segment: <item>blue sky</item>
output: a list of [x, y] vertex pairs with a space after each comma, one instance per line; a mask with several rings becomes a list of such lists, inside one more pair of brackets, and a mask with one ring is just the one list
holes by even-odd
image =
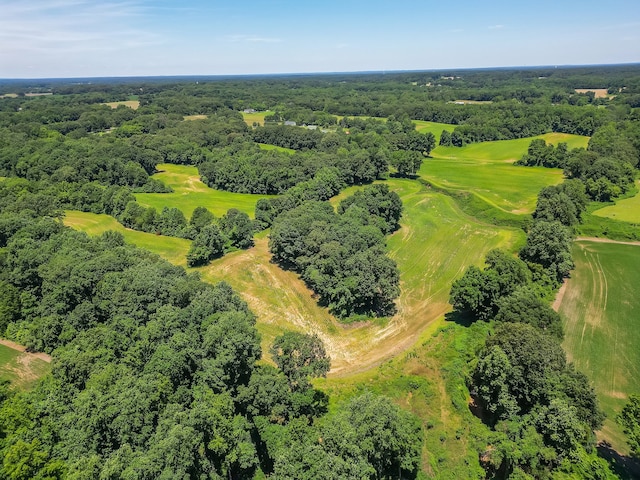
[[640, 62], [640, 0], [610, 0], [606, 2], [565, 0], [526, 2], [509, 1], [353, 0], [296, 1], [138, 0], [0, 0], [0, 78], [81, 77], [90, 76], [195, 75], [385, 70], [410, 70], [507, 66], [619, 63]]

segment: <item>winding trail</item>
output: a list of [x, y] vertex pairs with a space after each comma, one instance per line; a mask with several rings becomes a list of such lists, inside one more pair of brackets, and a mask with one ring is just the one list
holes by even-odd
[[624, 241], [612, 240], [607, 238], [593, 237], [577, 237], [574, 241], [582, 241], [598, 243], [607, 243], [616, 244], [631, 245], [640, 246], [640, 241]]

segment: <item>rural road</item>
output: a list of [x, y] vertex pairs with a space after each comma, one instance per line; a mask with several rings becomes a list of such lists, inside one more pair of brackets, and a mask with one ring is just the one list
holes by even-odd
[[9, 340], [4, 339], [0, 339], [0, 344], [12, 349], [22, 352], [31, 357], [40, 359], [48, 363], [52, 362], [52, 357], [46, 353], [40, 352], [35, 353], [27, 352], [25, 347]]

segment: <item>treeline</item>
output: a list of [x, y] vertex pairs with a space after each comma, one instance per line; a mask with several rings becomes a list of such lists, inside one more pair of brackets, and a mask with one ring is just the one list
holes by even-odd
[[482, 420], [492, 428], [491, 448], [483, 454], [483, 463], [489, 474], [509, 478], [521, 476], [543, 478], [558, 470], [585, 478], [608, 478], [612, 476], [605, 461], [596, 457], [594, 431], [602, 426], [604, 415], [599, 407], [595, 393], [586, 376], [569, 364], [560, 344], [563, 334], [560, 316], [549, 305], [549, 300], [573, 266], [571, 254], [572, 227], [579, 222], [588, 200], [583, 183], [577, 180], [568, 180], [559, 185], [547, 187], [541, 191], [525, 245], [517, 258], [503, 251], [492, 251], [487, 255], [485, 268], [469, 267], [461, 278], [452, 285], [450, 301], [458, 315], [473, 321], [478, 320], [492, 321], [493, 328], [482, 349], [470, 364], [469, 388], [482, 408]]
[[306, 201], [299, 206], [285, 211], [276, 217], [271, 228], [269, 247], [275, 261], [300, 273], [302, 279], [318, 294], [321, 305], [327, 306], [332, 313], [344, 319], [357, 315], [387, 316], [395, 312], [394, 300], [399, 296], [399, 273], [395, 262], [385, 255], [385, 235], [397, 230], [402, 210], [402, 204], [397, 194], [389, 191], [388, 185], [378, 184], [366, 188], [341, 202], [337, 214], [328, 202]]
[[609, 201], [633, 188], [635, 177], [635, 170], [640, 163], [640, 122], [619, 122], [607, 124], [597, 130], [591, 138], [587, 149], [578, 149], [568, 150], [566, 144], [562, 143], [555, 147], [541, 139], [532, 140], [525, 155], [515, 164], [529, 166], [542, 166], [552, 168], [563, 168], [566, 178], [579, 180], [584, 183], [588, 196], [594, 201]]
[[420, 464], [422, 432], [418, 421], [388, 400], [365, 392], [327, 415], [328, 397], [311, 386], [310, 378], [326, 375], [331, 362], [319, 338], [290, 332], [276, 338], [270, 352], [278, 368], [256, 364], [262, 354], [254, 316], [227, 284], [208, 285], [152, 254], [125, 244], [121, 235], [110, 231], [94, 239], [61, 225], [51, 204], [38, 212], [20, 209], [28, 200], [14, 198], [9, 190], [2, 190], [0, 218], [0, 334], [31, 348], [53, 354], [52, 371], [29, 391], [17, 392], [3, 384], [0, 388], [0, 475], [4, 478], [183, 478], [187, 479], [214, 478], [322, 478], [416, 478]]

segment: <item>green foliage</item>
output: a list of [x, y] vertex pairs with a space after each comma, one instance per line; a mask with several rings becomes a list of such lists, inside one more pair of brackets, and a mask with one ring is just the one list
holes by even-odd
[[543, 266], [559, 283], [569, 272], [574, 266], [571, 255], [571, 245], [572, 237], [570, 232], [567, 227], [556, 221], [549, 222], [545, 221], [538, 221], [533, 224], [528, 234], [527, 242], [519, 254], [523, 260], [539, 264]]
[[270, 350], [270, 354], [278, 367], [287, 378], [292, 391], [302, 390], [308, 387], [309, 378], [324, 377], [330, 368], [330, 359], [327, 355], [322, 342], [316, 334], [312, 336], [289, 331], [276, 338]]
[[625, 434], [627, 435], [628, 441], [632, 451], [636, 455], [640, 454], [640, 395], [631, 395], [628, 402], [622, 410], [617, 419], [624, 429]]
[[[341, 318], [363, 313], [383, 316], [393, 311], [395, 298], [399, 295], [399, 276], [396, 264], [384, 253], [384, 237], [378, 225], [386, 225], [386, 219], [369, 213], [355, 204], [338, 216], [328, 202], [306, 202], [301, 205], [278, 216], [270, 232], [269, 247], [275, 260], [285, 266], [297, 270], [310, 287], [319, 294], [321, 303], [327, 305], [331, 311]], [[385, 194], [369, 196], [380, 201], [380, 205], [371, 207], [384, 214], [384, 203], [389, 204]], [[374, 186], [371, 191], [382, 193], [381, 189]]]

